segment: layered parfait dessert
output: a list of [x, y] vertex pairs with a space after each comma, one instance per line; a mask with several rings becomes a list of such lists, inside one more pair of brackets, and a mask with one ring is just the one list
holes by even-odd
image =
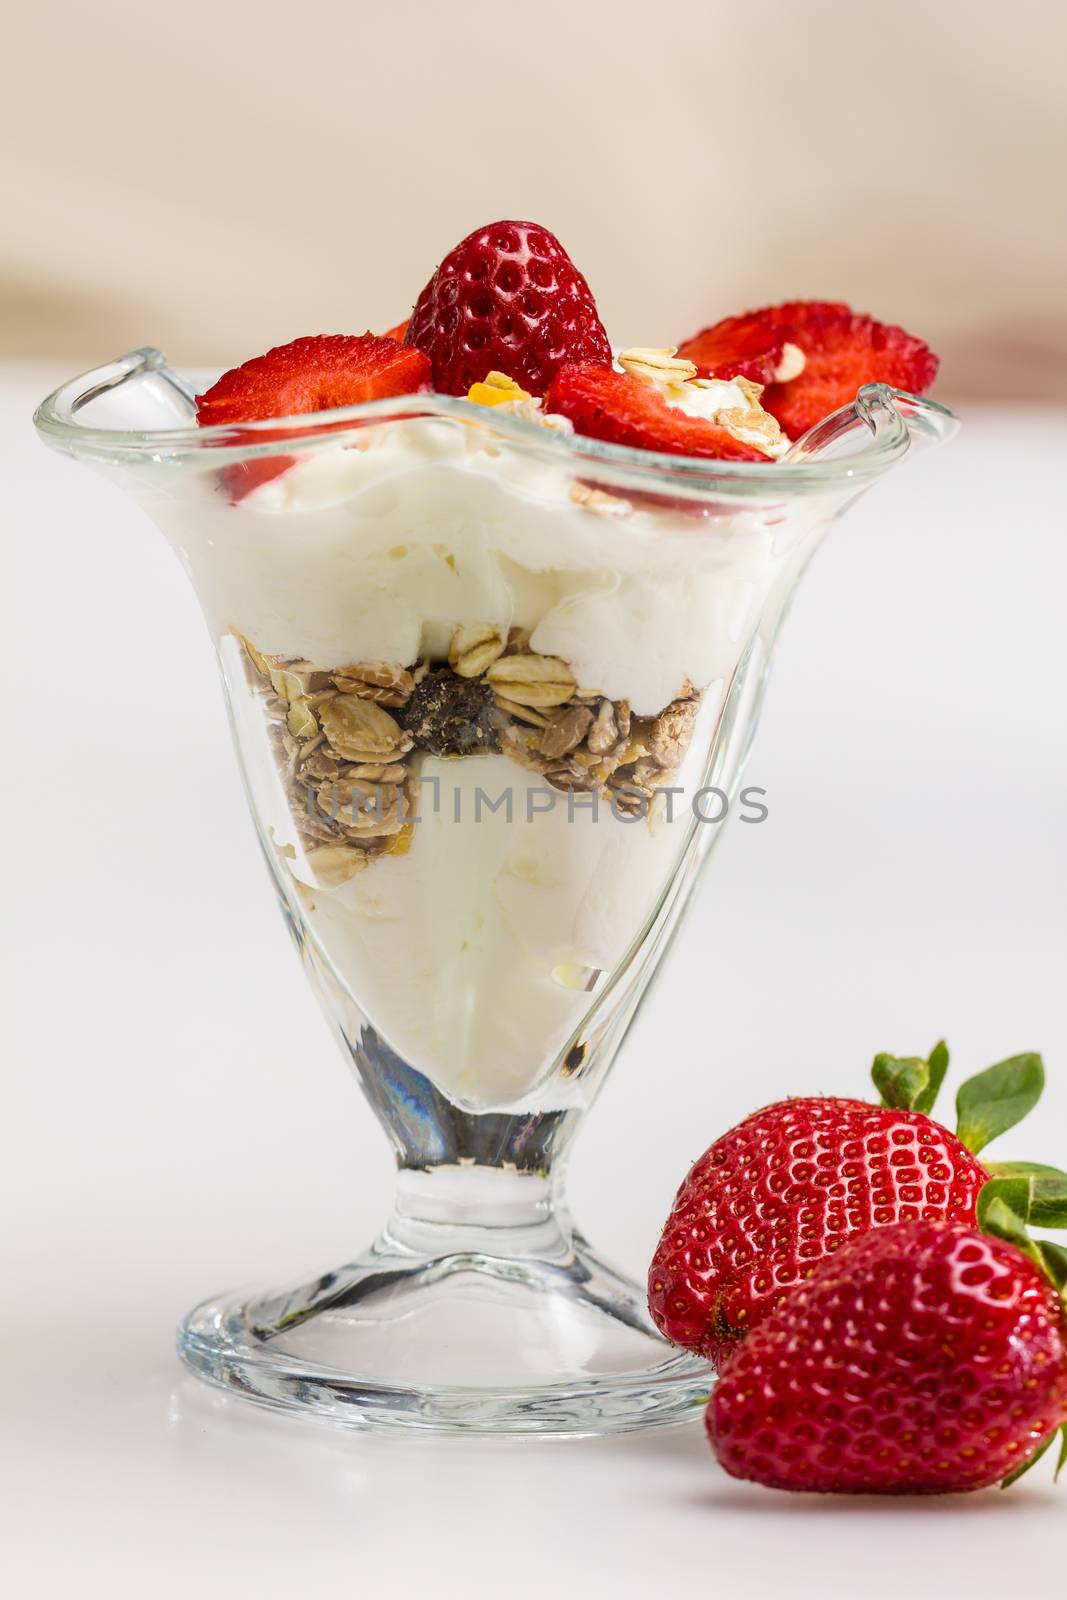
[[[271, 853], [317, 956], [388, 1048], [463, 1108], [521, 1106], [544, 1083], [581, 1074], [583, 1018], [638, 944], [698, 830], [723, 817], [713, 766], [723, 715], [771, 602], [794, 581], [822, 512], [782, 514], [771, 490], [714, 498], [651, 489], [641, 473], [642, 451], [706, 462], [729, 460], [771, 470], [799, 435], [875, 380], [922, 393], [937, 367], [923, 341], [834, 303], [796, 302], [718, 323], [676, 347], [612, 349], [587, 284], [553, 235], [531, 223], [501, 222], [473, 232], [438, 266], [406, 322], [387, 334], [301, 338], [226, 373], [197, 398], [198, 422], [263, 444], [262, 454], [207, 471], [188, 493], [158, 496], [152, 512], [183, 555], [221, 647], [244, 764]], [[383, 404], [307, 449], [296, 428], [261, 424], [366, 402]], [[417, 397], [433, 392], [461, 403], [421, 414]]]

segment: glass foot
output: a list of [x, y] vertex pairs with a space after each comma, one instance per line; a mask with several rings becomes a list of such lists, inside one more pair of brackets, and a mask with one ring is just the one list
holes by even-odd
[[653, 1328], [639, 1287], [599, 1260], [580, 1238], [559, 1236], [545, 1256], [506, 1257], [470, 1250], [412, 1259], [412, 1253], [386, 1234], [366, 1257], [293, 1292], [211, 1300], [193, 1311], [179, 1330], [179, 1351], [194, 1374], [266, 1406], [352, 1425], [490, 1434], [588, 1435], [683, 1421], [696, 1416], [710, 1389], [712, 1374], [707, 1364], [669, 1347]]

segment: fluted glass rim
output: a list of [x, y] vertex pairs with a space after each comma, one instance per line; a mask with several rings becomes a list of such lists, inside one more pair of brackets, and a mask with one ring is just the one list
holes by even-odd
[[[77, 457], [114, 465], [146, 461], [176, 464], [210, 451], [212, 465], [229, 465], [281, 453], [296, 446], [301, 452], [339, 443], [369, 424], [431, 418], [486, 426], [524, 451], [561, 464], [583, 464], [692, 493], [773, 494], [849, 488], [877, 478], [908, 452], [914, 437], [929, 443], [947, 441], [959, 426], [956, 414], [941, 404], [880, 383], [862, 386], [854, 401], [823, 419], [774, 463], [714, 460], [654, 452], [544, 428], [536, 423], [456, 397], [431, 392], [364, 403], [307, 414], [204, 427], [192, 423], [171, 428], [136, 430], [89, 425], [77, 420], [77, 413], [93, 400], [131, 380], [152, 374], [170, 383], [183, 399], [190, 402], [196, 386], [171, 368], [161, 352], [145, 346], [60, 384], [35, 410], [34, 425], [52, 446]], [[853, 430], [863, 439], [859, 449], [829, 460], [822, 453]]]

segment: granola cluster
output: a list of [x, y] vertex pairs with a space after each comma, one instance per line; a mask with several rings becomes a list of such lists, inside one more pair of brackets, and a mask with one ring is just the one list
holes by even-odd
[[485, 671], [507, 723], [501, 734], [501, 750], [524, 768], [538, 772], [556, 789], [606, 793], [618, 811], [635, 816], [648, 811], [656, 789], [666, 786], [688, 749], [700, 700], [690, 684], [654, 718], [633, 717], [627, 700], [616, 701], [578, 686], [564, 661], [530, 652], [526, 636], [514, 630], [507, 653]]
[[564, 660], [532, 651], [526, 630], [479, 625], [456, 629], [446, 665], [365, 662], [329, 668], [305, 661], [263, 655], [239, 634], [249, 683], [260, 698], [306, 866], [320, 886], [337, 888], [381, 854], [404, 854], [410, 845], [416, 804], [415, 759], [420, 752], [450, 758], [501, 752], [560, 791], [604, 792], [618, 812], [635, 816], [649, 811], [656, 790], [667, 785], [689, 747], [700, 698], [689, 684], [655, 717], [633, 717], [628, 704], [580, 687]]

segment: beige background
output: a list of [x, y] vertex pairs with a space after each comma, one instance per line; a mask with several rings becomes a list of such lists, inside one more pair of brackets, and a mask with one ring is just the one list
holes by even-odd
[[503, 215], [538, 218], [558, 232], [590, 279], [613, 339], [672, 343], [718, 315], [794, 294], [839, 297], [926, 334], [944, 356], [943, 395], [1067, 399], [1067, 6], [1053, 0], [900, 0], [877, 6], [830, 0], [638, 4], [625, 0], [449, 0], [303, 0], [285, 5], [226, 0], [102, 0], [91, 6], [40, 0], [8, 18], [0, 100], [3, 164], [0, 353], [88, 364], [140, 343], [158, 343], [178, 362], [232, 362], [302, 333], [382, 328], [402, 317], [440, 256], [471, 227]]

